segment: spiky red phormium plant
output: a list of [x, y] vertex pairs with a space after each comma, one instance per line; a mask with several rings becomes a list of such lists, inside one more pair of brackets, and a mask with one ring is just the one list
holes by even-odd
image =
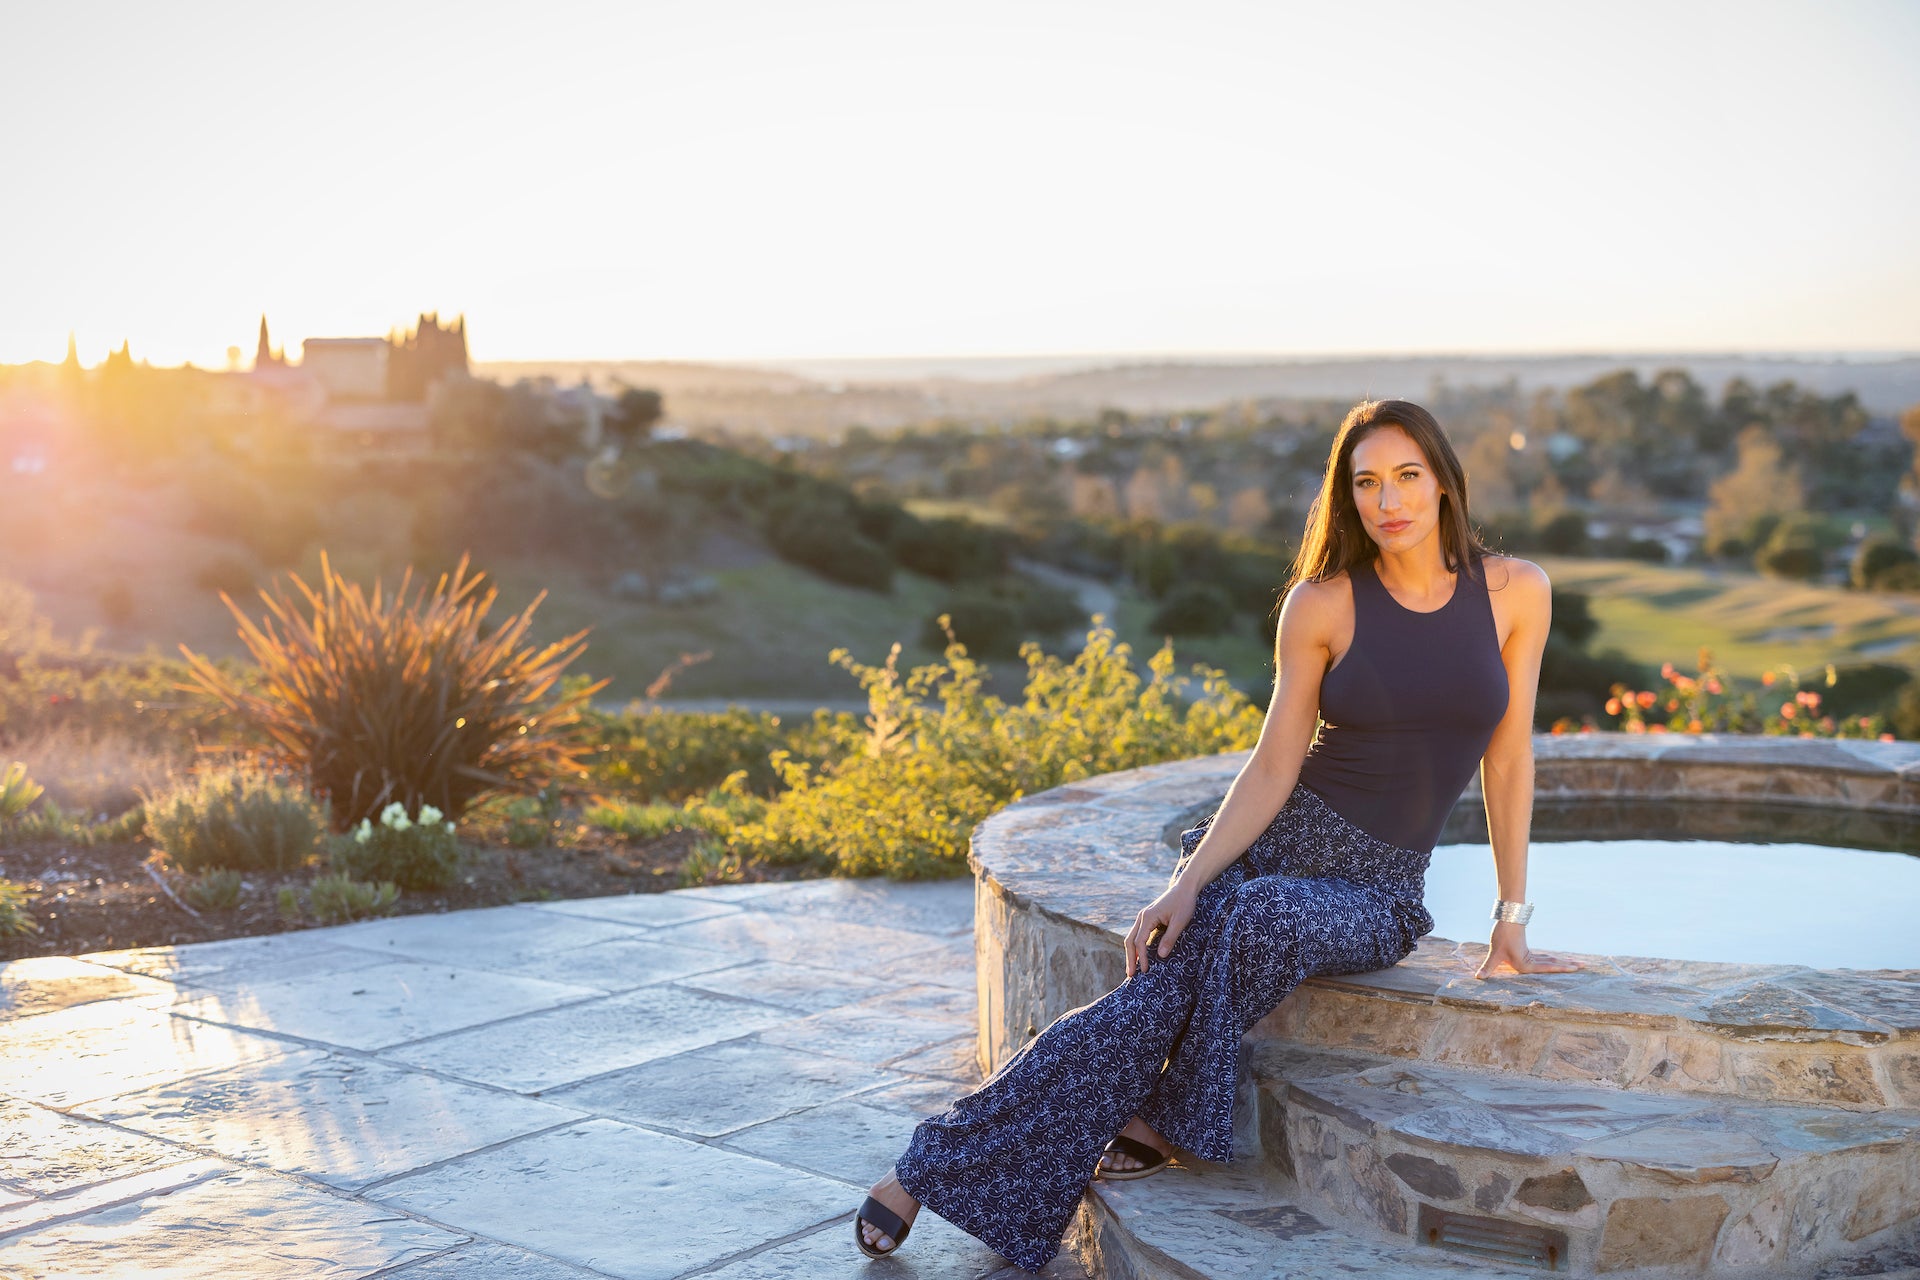
[[556, 694], [562, 674], [586, 649], [585, 629], [541, 648], [525, 640], [544, 593], [491, 632], [484, 625], [499, 592], [463, 559], [430, 590], [414, 583], [411, 568], [390, 594], [376, 581], [370, 593], [335, 572], [323, 551], [318, 589], [289, 574], [296, 596], [280, 584], [261, 594], [268, 611], [258, 623], [222, 594], [260, 671], [256, 686], [247, 688], [183, 645], [195, 684], [267, 737], [289, 762], [308, 771], [314, 788], [326, 797], [334, 826], [342, 829], [398, 800], [412, 813], [424, 802], [453, 817], [489, 791], [528, 791], [583, 775], [566, 732], [604, 682]]

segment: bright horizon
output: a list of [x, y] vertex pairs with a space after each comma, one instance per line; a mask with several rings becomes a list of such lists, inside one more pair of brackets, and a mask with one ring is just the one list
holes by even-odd
[[9, 26], [33, 52], [0, 85], [9, 198], [1, 208], [0, 363], [61, 359], [70, 330], [89, 365], [128, 339], [137, 358], [221, 368], [232, 345], [249, 361], [261, 312], [290, 353], [308, 336], [382, 335], [424, 311], [467, 315], [476, 361], [1270, 358], [1626, 352], [1887, 354], [1920, 350], [1919, 99], [1920, 5], [1812, 4], [1367, 6], [1330, 13], [1293, 5], [984, 4], [933, 7], [837, 0], [805, 6], [738, 3], [550, 6], [535, 19], [503, 6], [137, 9], [87, 3], [15, 11]]

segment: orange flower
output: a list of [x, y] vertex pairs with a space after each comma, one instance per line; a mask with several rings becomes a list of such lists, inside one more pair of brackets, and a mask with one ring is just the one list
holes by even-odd
[[1783, 718], [1790, 720], [1794, 719], [1797, 713], [1798, 709], [1795, 704], [1791, 702], [1781, 704], [1780, 713]]
[[1608, 699], [1605, 705], [1605, 710], [1607, 714], [1616, 716], [1620, 714], [1622, 709], [1621, 702], [1618, 697], [1613, 697]]
[[1767, 671], [1761, 676], [1763, 685], [1770, 687], [1775, 683], [1776, 678], [1775, 673], [1771, 671]]
[[1700, 733], [1704, 730], [1703, 722], [1698, 719], [1691, 719], [1688, 724], [1688, 732], [1695, 733]]
[[1643, 733], [1647, 730], [1645, 724], [1640, 721], [1636, 720], [1627, 722], [1625, 728], [1628, 733]]
[[1723, 693], [1723, 687], [1717, 678], [1709, 677], [1706, 683], [1706, 689], [1709, 694], [1717, 695]]
[[1661, 673], [1664, 678], [1672, 682], [1675, 678], [1675, 667], [1669, 662], [1664, 664], [1661, 669]]
[[1636, 696], [1636, 701], [1641, 708], [1648, 709], [1656, 703], [1656, 695], [1651, 691], [1640, 691]]
[[1665, 705], [1665, 709], [1669, 712], [1674, 712], [1678, 710], [1680, 705], [1677, 699], [1669, 698]]
[[1668, 731], [1668, 726], [1664, 724], [1656, 722], [1648, 726], [1648, 731], [1652, 733], [1664, 733]]
[[1892, 742], [1896, 740], [1892, 733], [1883, 733], [1879, 735], [1879, 741], [1886, 742]]

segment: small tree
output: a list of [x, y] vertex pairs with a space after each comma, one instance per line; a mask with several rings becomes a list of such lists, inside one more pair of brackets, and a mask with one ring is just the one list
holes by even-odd
[[654, 390], [628, 387], [624, 389], [604, 418], [603, 425], [608, 437], [624, 448], [644, 443], [664, 414], [664, 404], [660, 393]]
[[1738, 437], [1738, 461], [1734, 470], [1710, 485], [1710, 505], [1704, 518], [1707, 549], [1716, 556], [1752, 550], [1756, 521], [1765, 516], [1780, 517], [1803, 510], [1804, 496], [1798, 468], [1784, 463], [1782, 448], [1763, 427], [1749, 426]]

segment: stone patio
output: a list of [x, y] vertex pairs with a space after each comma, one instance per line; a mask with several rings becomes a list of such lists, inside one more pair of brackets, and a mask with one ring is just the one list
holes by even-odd
[[[1007, 1280], [1026, 1274], [929, 1213], [896, 1259], [874, 1264], [856, 1254], [849, 1224], [866, 1186], [890, 1164], [916, 1121], [977, 1081], [971, 885], [811, 880], [398, 918], [261, 938], [0, 964], [0, 1277], [231, 1277], [235, 1280], [508, 1280], [832, 1277]], [[1083, 1280], [1086, 1272], [1065, 1253], [1045, 1274]]]

